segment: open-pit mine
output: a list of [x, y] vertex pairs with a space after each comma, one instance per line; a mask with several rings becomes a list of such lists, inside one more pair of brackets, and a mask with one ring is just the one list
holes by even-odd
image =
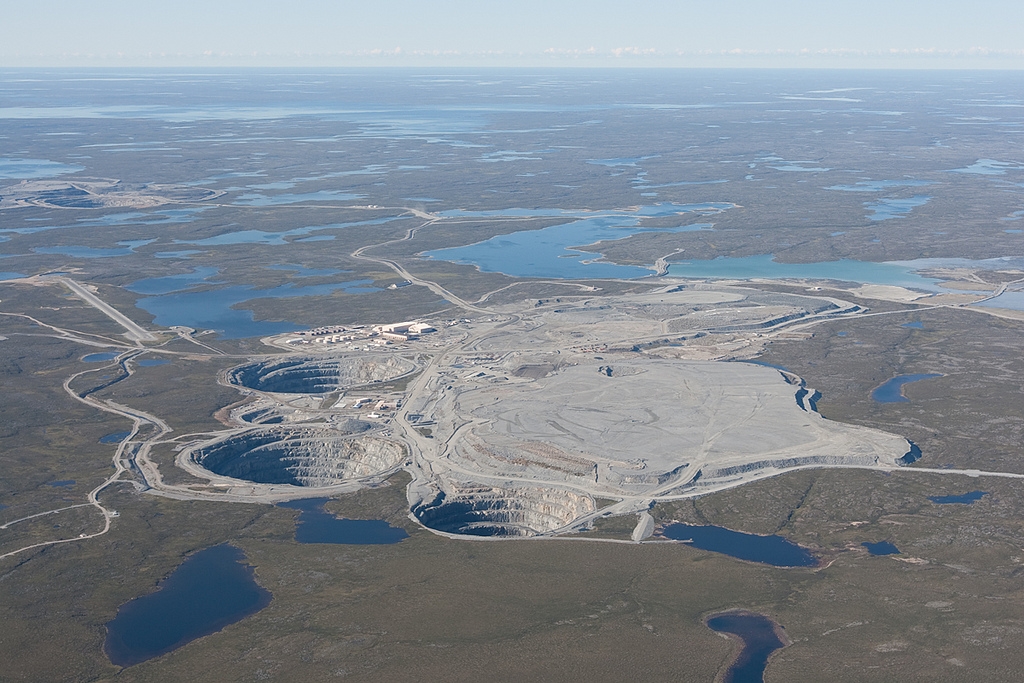
[[[399, 336], [392, 327], [331, 328], [264, 339], [265, 343], [288, 353], [253, 358], [221, 375], [221, 382], [237, 389], [246, 399], [229, 413], [234, 429], [180, 445], [176, 463], [233, 500], [275, 500], [336, 494], [378, 484], [401, 468], [413, 475], [408, 490], [410, 516], [436, 533], [480, 537], [550, 536], [586, 530], [597, 517], [641, 513], [637, 536], [643, 538], [644, 511], [657, 501], [694, 497], [796, 469], [812, 467], [897, 468], [913, 460], [912, 445], [900, 435], [826, 420], [815, 411], [818, 393], [789, 371], [740, 361], [752, 358], [775, 336], [805, 334], [818, 321], [864, 313], [858, 306], [832, 297], [772, 293], [749, 288], [702, 284], [672, 284], [641, 294], [534, 299], [491, 308], [490, 316], [404, 325]], [[316, 343], [327, 333], [336, 343]], [[408, 335], [406, 328], [430, 331]]]

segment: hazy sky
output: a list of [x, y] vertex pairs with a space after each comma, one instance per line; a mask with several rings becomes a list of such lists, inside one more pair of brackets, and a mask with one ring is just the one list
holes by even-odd
[[307, 66], [389, 65], [602, 66], [735, 66], [1024, 68], [1024, 3], [1017, 0], [640, 0], [613, 2], [606, 0], [296, 0], [280, 1], [258, 0], [33, 0], [25, 2], [4, 1], [0, 66], [97, 65], [258, 65]]

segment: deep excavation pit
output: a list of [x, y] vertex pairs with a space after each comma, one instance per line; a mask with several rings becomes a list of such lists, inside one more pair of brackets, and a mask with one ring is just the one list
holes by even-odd
[[[276, 427], [252, 429], [209, 442], [193, 450], [189, 456], [192, 461], [209, 471], [219, 475], [262, 484], [286, 484], [317, 487], [335, 485], [349, 480], [369, 477], [387, 472], [401, 464], [406, 456], [406, 447], [396, 442], [370, 436], [358, 437], [347, 436], [337, 429], [322, 427]], [[351, 420], [350, 431], [368, 429], [371, 425]]]
[[413, 511], [418, 520], [429, 528], [448, 533], [481, 536], [530, 537], [555, 530], [596, 509], [595, 503], [590, 496], [552, 488], [522, 488], [506, 489], [490, 487], [463, 487], [447, 493], [441, 492], [432, 500], [416, 506]]
[[347, 356], [342, 358], [292, 357], [255, 362], [235, 367], [228, 372], [228, 379], [233, 384], [261, 391], [279, 393], [322, 394], [376, 382], [383, 382], [405, 375], [416, 368], [411, 361], [395, 356], [363, 357], [357, 356]]

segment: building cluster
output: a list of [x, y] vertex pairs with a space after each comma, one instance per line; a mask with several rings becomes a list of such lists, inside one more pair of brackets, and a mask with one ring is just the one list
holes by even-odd
[[324, 326], [296, 333], [300, 337], [291, 343], [335, 344], [339, 343], [366, 342], [379, 345], [384, 345], [394, 342], [402, 342], [417, 338], [421, 335], [437, 331], [434, 327], [425, 322], [417, 321], [409, 321], [370, 327], [360, 325], [350, 328], [342, 326]]

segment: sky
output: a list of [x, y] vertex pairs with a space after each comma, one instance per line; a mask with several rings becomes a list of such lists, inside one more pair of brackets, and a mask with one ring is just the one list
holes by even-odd
[[175, 0], [33, 0], [28, 3], [0, 0], [4, 26], [0, 49], [0, 67], [43, 66], [481, 66], [915, 68], [1024, 68], [1024, 3], [1017, 0], [655, 0], [339, 0]]

